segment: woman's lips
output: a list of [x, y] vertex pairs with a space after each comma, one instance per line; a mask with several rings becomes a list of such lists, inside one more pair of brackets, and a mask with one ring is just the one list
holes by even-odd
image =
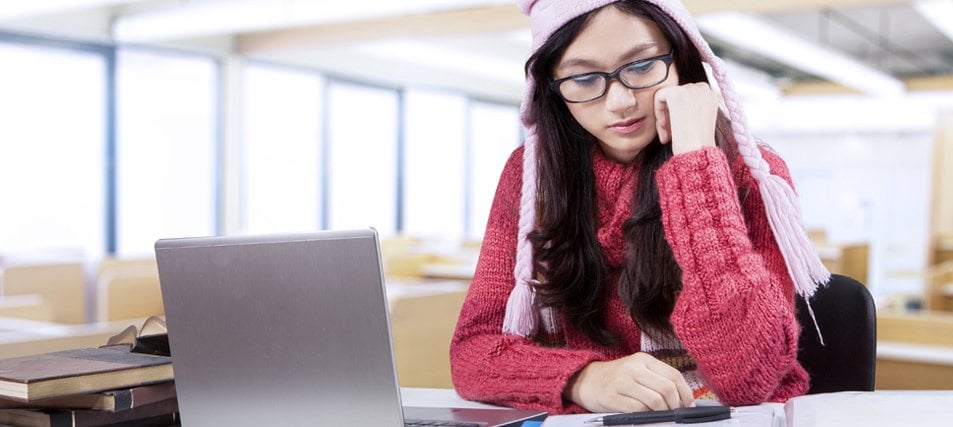
[[618, 122], [611, 125], [610, 129], [617, 134], [624, 135], [633, 133], [639, 130], [642, 126], [644, 122], [645, 118], [638, 118], [640, 119], [635, 119]]

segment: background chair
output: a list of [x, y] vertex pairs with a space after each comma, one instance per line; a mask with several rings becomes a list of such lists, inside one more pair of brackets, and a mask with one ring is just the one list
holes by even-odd
[[97, 321], [107, 321], [146, 318], [150, 316], [164, 316], [164, 309], [158, 273], [154, 260], [150, 263], [132, 264], [104, 269], [97, 281]]
[[40, 295], [44, 300], [44, 305], [48, 305], [51, 312], [50, 320], [57, 323], [72, 324], [81, 324], [86, 322], [85, 270], [81, 262], [50, 262], [44, 263], [10, 265], [0, 269], [1, 297], [32, 295]]
[[871, 295], [863, 284], [847, 276], [834, 274], [827, 286], [819, 288], [811, 302], [824, 341], [822, 345], [803, 298], [797, 297], [797, 316], [802, 329], [799, 339], [798, 360], [810, 375], [811, 383], [808, 394], [842, 391], [873, 391], [875, 382], [876, 350], [876, 309]]
[[391, 302], [391, 315], [393, 342], [399, 382], [402, 387], [437, 388], [452, 388], [449, 360], [449, 349], [459, 313], [466, 295], [466, 289], [438, 294], [399, 298]]

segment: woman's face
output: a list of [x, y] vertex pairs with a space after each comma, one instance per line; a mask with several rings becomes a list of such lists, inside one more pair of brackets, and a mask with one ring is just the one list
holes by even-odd
[[[642, 17], [627, 14], [610, 5], [594, 14], [569, 46], [555, 67], [553, 78], [558, 79], [596, 71], [611, 72], [624, 64], [669, 53], [672, 47], [655, 23]], [[666, 80], [658, 85], [643, 89], [629, 89], [615, 79], [610, 81], [605, 96], [585, 103], [567, 103], [568, 109], [580, 125], [596, 138], [607, 157], [622, 163], [631, 162], [657, 135], [654, 101], [655, 92], [662, 87], [678, 85], [678, 78], [673, 65]]]

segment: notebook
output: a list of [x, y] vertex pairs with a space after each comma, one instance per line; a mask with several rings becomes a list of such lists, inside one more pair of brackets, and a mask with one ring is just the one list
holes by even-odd
[[403, 426], [405, 418], [450, 419], [482, 426], [519, 426], [522, 420], [543, 419], [546, 413], [503, 409], [402, 408], [396, 372], [378, 237], [374, 229], [326, 231], [302, 234], [161, 239], [155, 247], [181, 416], [185, 426], [319, 425], [324, 426]]

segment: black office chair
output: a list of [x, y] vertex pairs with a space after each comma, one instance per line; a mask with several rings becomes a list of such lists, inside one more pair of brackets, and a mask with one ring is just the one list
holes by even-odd
[[842, 391], [873, 391], [875, 381], [876, 343], [876, 310], [872, 297], [864, 285], [850, 277], [834, 274], [828, 285], [819, 288], [811, 302], [824, 342], [822, 346], [803, 298], [797, 297], [797, 317], [802, 328], [799, 340], [798, 360], [810, 375], [811, 381], [808, 394]]

